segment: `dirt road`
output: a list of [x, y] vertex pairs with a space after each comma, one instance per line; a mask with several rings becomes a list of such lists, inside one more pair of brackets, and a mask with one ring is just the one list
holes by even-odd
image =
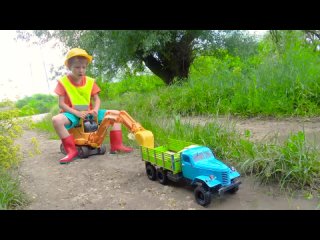
[[[58, 161], [63, 155], [59, 152], [60, 140], [48, 140], [47, 134], [28, 130], [17, 142], [21, 147], [24, 157], [18, 172], [22, 188], [31, 201], [24, 209], [96, 209], [105, 210], [112, 209], [119, 210], [123, 209], [136, 210], [229, 210], [310, 209], [318, 209], [320, 200], [315, 198], [308, 200], [303, 193], [292, 194], [279, 192], [278, 186], [261, 186], [251, 177], [242, 177], [242, 184], [239, 191], [235, 195], [227, 194], [222, 197], [214, 198], [209, 206], [204, 208], [195, 202], [193, 194], [193, 189], [186, 185], [174, 183], [164, 186], [156, 181], [150, 181], [145, 174], [144, 162], [140, 158], [139, 149], [131, 153], [114, 155], [109, 154], [93, 156], [87, 159], [79, 159], [67, 165], [60, 165]], [[298, 131], [301, 127], [313, 139], [319, 143], [320, 123], [319, 119], [311, 119], [303, 122], [290, 120], [276, 121], [263, 121], [257, 120], [251, 120], [237, 121], [236, 126], [239, 131], [246, 129], [251, 130], [253, 140], [262, 140], [276, 132], [283, 138], [292, 131]], [[41, 154], [31, 154], [36, 149], [40, 150]], [[205, 120], [198, 119], [200, 124]]]

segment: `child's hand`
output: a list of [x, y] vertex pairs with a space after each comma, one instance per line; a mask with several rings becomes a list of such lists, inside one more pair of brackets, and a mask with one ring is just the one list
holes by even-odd
[[93, 110], [88, 111], [88, 114], [90, 114], [94, 116], [95, 117], [97, 117], [98, 113], [98, 111], [97, 111], [93, 109]]
[[77, 111], [77, 113], [75, 115], [80, 118], [85, 119], [86, 115], [87, 117], [88, 112], [86, 111]]

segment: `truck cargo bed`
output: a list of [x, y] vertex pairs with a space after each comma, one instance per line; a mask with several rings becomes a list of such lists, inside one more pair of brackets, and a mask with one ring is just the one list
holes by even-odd
[[179, 140], [169, 139], [167, 145], [151, 148], [140, 146], [142, 160], [146, 161], [163, 168], [171, 171], [175, 174], [181, 172], [181, 165], [180, 152], [185, 149], [195, 144], [188, 142], [183, 141]]

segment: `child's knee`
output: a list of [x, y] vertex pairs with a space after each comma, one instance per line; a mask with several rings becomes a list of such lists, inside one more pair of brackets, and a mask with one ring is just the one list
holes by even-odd
[[58, 125], [62, 125], [64, 124], [64, 120], [62, 116], [59, 114], [60, 115], [56, 115], [52, 117], [52, 121], [53, 125], [58, 126]]
[[59, 119], [58, 115], [56, 115], [52, 117], [52, 123], [55, 125], [57, 125], [59, 121]]

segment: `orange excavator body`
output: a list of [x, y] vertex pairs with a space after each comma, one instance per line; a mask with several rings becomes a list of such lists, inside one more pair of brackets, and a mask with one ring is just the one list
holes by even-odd
[[[80, 120], [80, 126], [76, 127], [69, 130], [69, 133], [72, 134], [75, 140], [75, 144], [79, 146], [89, 146], [92, 148], [100, 148], [104, 140], [107, 133], [108, 128], [115, 123], [120, 123], [124, 125], [130, 132], [134, 134], [136, 141], [142, 146], [153, 148], [154, 146], [154, 137], [152, 132], [147, 130], [142, 127], [140, 123], [136, 122], [126, 111], [119, 111], [119, 115], [112, 112], [106, 112], [104, 119], [101, 122], [96, 131], [90, 132], [85, 132], [84, 123], [83, 119]], [[98, 121], [96, 117], [95, 119], [94, 119], [97, 125]]]

